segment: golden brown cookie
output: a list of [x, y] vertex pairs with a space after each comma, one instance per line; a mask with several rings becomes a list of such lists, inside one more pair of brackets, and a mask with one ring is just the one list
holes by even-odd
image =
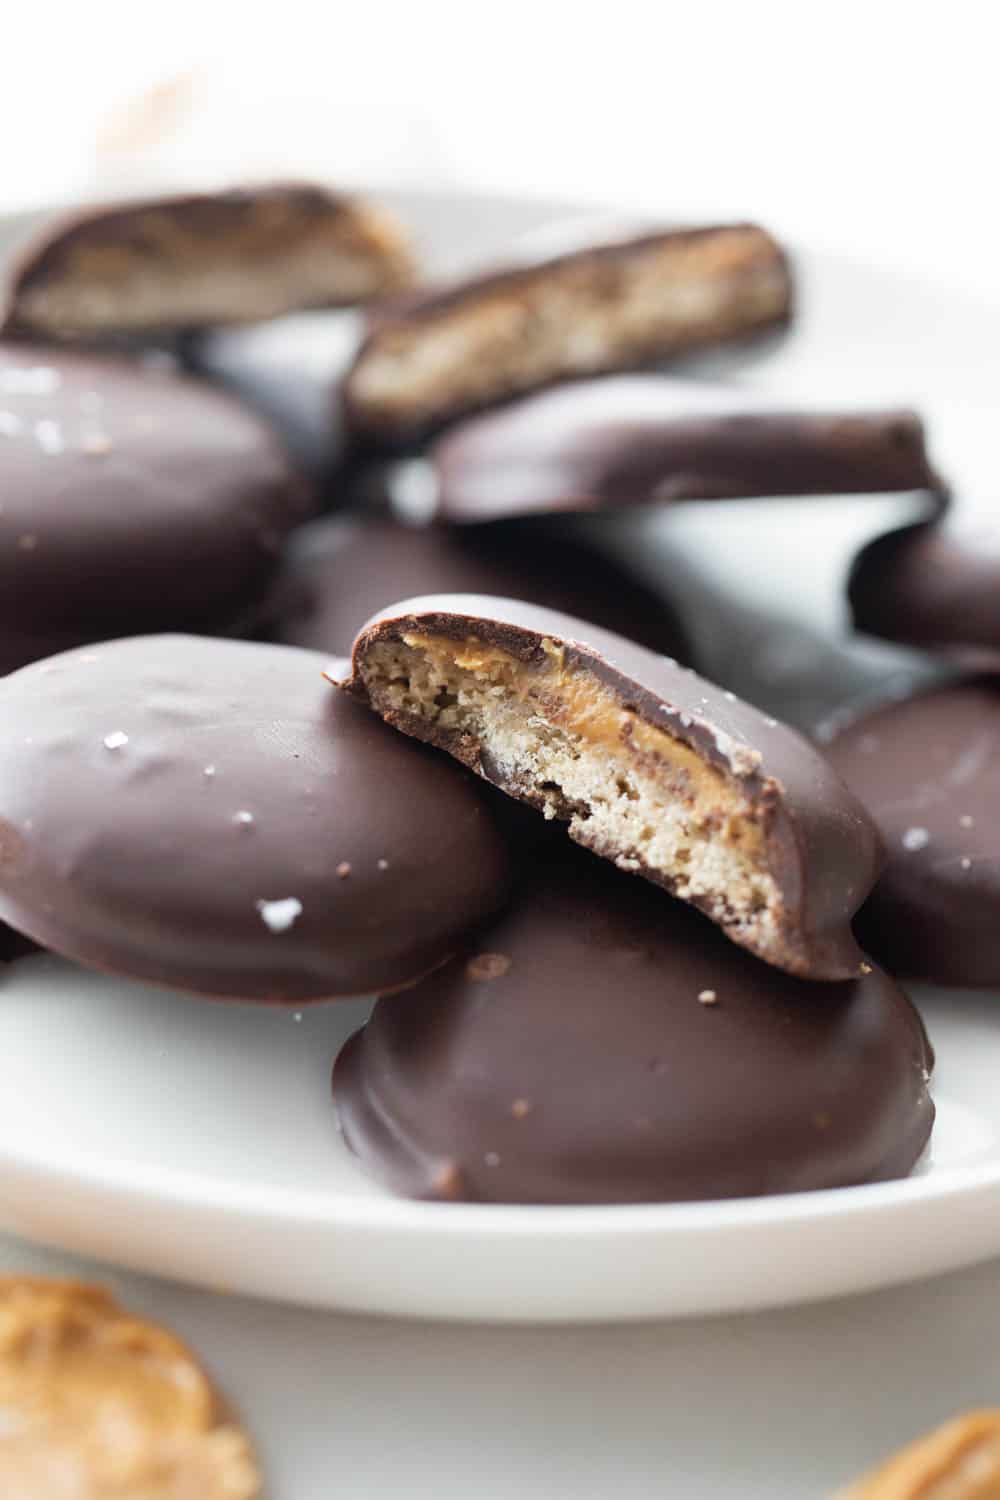
[[1000, 1409], [989, 1409], [966, 1414], [951, 1421], [910, 1445], [881, 1467], [840, 1494], [836, 1500], [1000, 1500]]
[[0, 1495], [26, 1500], [257, 1500], [261, 1482], [248, 1437], [225, 1413], [208, 1378], [189, 1349], [169, 1331], [128, 1315], [104, 1289], [70, 1281], [0, 1277]]

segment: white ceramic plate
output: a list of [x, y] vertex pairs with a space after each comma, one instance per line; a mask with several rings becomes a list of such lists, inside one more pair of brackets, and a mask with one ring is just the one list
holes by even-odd
[[[1000, 1250], [1000, 996], [918, 992], [939, 1060], [934, 1089], [939, 1113], [930, 1154], [910, 1180], [875, 1187], [696, 1205], [559, 1209], [417, 1204], [391, 1197], [363, 1176], [338, 1138], [328, 1090], [331, 1058], [366, 1013], [364, 1003], [319, 1006], [297, 1013], [207, 1003], [89, 973], [47, 955], [0, 970], [0, 1228], [100, 1259], [225, 1289], [338, 1308], [450, 1319], [586, 1321], [660, 1317], [756, 1308], [870, 1289], [969, 1264]], [[907, 502], [862, 499], [835, 506], [809, 501], [693, 508], [669, 517], [634, 519], [647, 568], [668, 575], [680, 596], [701, 601], [697, 634], [713, 673], [808, 726], [842, 701], [923, 669], [904, 653], [880, 647], [846, 650], [836, 639], [844, 568], [856, 542], [913, 509]], [[1000, 340], [1000, 306], [969, 305], [958, 291], [918, 286], [804, 252], [801, 327], [782, 347], [740, 370], [740, 380], [793, 400], [805, 395], [845, 401], [916, 401], [931, 415], [937, 450], [974, 499], [992, 477], [991, 365]], [[453, 202], [408, 199], [401, 206], [432, 243], [443, 244], [471, 211]], [[546, 219], [539, 207], [499, 203], [472, 207], [470, 221], [501, 240]]]

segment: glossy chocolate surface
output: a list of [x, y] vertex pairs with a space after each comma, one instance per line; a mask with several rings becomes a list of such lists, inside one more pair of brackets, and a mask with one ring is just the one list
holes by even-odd
[[406, 1195], [440, 1199], [544, 1204], [654, 1202], [780, 1193], [876, 1181], [906, 1175], [924, 1148], [934, 1119], [925, 1080], [931, 1061], [919, 1017], [895, 982], [876, 969], [847, 984], [815, 985], [777, 972], [737, 949], [699, 915], [578, 850], [538, 867], [535, 879], [467, 952], [413, 989], [379, 1002], [368, 1025], [347, 1044], [334, 1067], [334, 1095], [345, 1138], [364, 1166]]
[[748, 393], [651, 374], [614, 377], [577, 383], [536, 394], [456, 426], [435, 442], [428, 453], [436, 490], [436, 514], [451, 521], [476, 522], [523, 514], [599, 510], [691, 500], [934, 489], [941, 486], [928, 461], [921, 421], [910, 411], [826, 412], [771, 409]]
[[289, 1003], [375, 991], [411, 981], [447, 958], [469, 927], [494, 911], [507, 894], [509, 852], [472, 778], [444, 759], [405, 740], [323, 681], [329, 657], [285, 647], [162, 635], [118, 641], [30, 666], [0, 682], [0, 918], [45, 946], [90, 966], [211, 995]]
[[276, 589], [277, 638], [295, 645], [348, 655], [356, 634], [379, 606], [408, 595], [459, 591], [519, 598], [580, 615], [682, 661], [689, 658], [689, 648], [681, 621], [663, 593], [654, 592], [623, 564], [575, 536], [568, 526], [556, 532], [530, 523], [471, 530], [437, 526], [409, 527], [385, 518], [335, 517], [321, 520], [297, 533]]
[[1000, 676], [981, 676], [888, 705], [853, 723], [827, 746], [830, 758], [858, 796], [867, 804], [882, 833], [888, 855], [885, 870], [858, 918], [858, 931], [866, 947], [891, 970], [909, 978], [954, 985], [994, 988], [1000, 979]]
[[911, 645], [932, 648], [1000, 665], [1000, 527], [992, 523], [915, 526], [888, 534], [869, 544], [859, 555], [852, 568], [849, 593], [855, 627], [867, 633]]
[[40, 346], [0, 344], [0, 674], [57, 651], [120, 634], [172, 628], [202, 631], [238, 630], [252, 623], [274, 575], [286, 534], [312, 511], [311, 501], [275, 434], [265, 423], [227, 396], [193, 381], [125, 359], [88, 356]]

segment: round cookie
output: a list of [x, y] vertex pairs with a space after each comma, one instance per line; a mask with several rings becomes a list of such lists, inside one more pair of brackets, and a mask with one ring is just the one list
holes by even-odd
[[826, 747], [830, 759], [879, 824], [888, 858], [879, 882], [857, 918], [856, 929], [867, 948], [891, 970], [909, 978], [959, 986], [988, 987], [1000, 984], [1000, 839], [996, 814], [1000, 801], [1000, 677], [982, 675], [880, 708], [851, 724]]
[[34, 664], [0, 682], [0, 918], [46, 947], [87, 965], [209, 995], [288, 1003], [364, 993], [409, 983], [443, 961], [470, 927], [492, 913], [507, 894], [509, 851], [472, 778], [435, 753], [415, 746], [323, 680], [328, 657], [286, 647], [163, 635], [123, 640]]
[[481, 528], [409, 527], [384, 518], [331, 517], [304, 528], [294, 539], [276, 590], [277, 637], [294, 645], [340, 653], [349, 653], [354, 637], [376, 609], [398, 598], [427, 593], [464, 592], [504, 596], [540, 604], [574, 614], [682, 661], [690, 659], [690, 648], [680, 618], [664, 596], [645, 585], [625, 565], [573, 535], [570, 523], [556, 536], [535, 522]]
[[612, 1203], [705, 1199], [825, 1188], [905, 1176], [926, 1145], [934, 1114], [925, 1083], [932, 1059], [918, 1015], [896, 984], [877, 969], [843, 984], [814, 984], [777, 972], [735, 947], [701, 916], [577, 850], [539, 867], [534, 883], [467, 953], [402, 995], [379, 1001], [367, 1026], [340, 1052], [332, 1080], [345, 1140], [366, 1166], [408, 1196], [529, 1203]]
[[855, 628], [869, 634], [910, 645], [944, 650], [961, 657], [969, 666], [1000, 663], [1000, 526], [983, 523], [976, 526], [951, 524], [911, 526], [877, 538], [858, 554], [852, 568], [848, 591]]
[[194, 1354], [170, 1331], [126, 1313], [103, 1288], [75, 1282], [4, 1276], [0, 1280], [0, 1410], [5, 1418], [0, 1443], [0, 1493], [7, 1497], [92, 1500], [130, 1499], [258, 1500], [262, 1484], [250, 1441], [226, 1408]]
[[313, 509], [277, 437], [263, 421], [227, 396], [193, 380], [137, 362], [14, 344], [0, 346], [0, 674], [57, 651], [128, 632], [180, 629], [211, 632], [242, 629], [253, 621], [276, 569], [284, 536]]

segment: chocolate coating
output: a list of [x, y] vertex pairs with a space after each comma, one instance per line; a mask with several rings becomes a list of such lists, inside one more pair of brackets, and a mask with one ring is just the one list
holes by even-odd
[[[572, 839], [700, 906], [736, 941], [787, 971], [826, 981], [857, 975], [862, 958], [849, 923], [875, 881], [882, 857], [877, 833], [865, 810], [819, 753], [798, 733], [665, 657], [574, 617], [507, 599], [446, 594], [403, 601], [374, 616], [355, 641], [348, 690], [400, 729], [449, 752], [507, 793], [567, 822]], [[514, 690], [487, 688], [487, 703], [498, 705], [509, 696], [527, 705], [518, 743], [500, 754], [489, 744], [487, 729], [462, 716], [462, 702], [437, 709], [451, 697], [422, 702], [411, 682], [380, 677], [379, 651], [407, 645], [406, 637], [498, 649], [524, 672]], [[577, 767], [592, 768], [594, 792], [571, 799], [564, 785], [540, 778], [549, 739], [578, 718], [580, 697], [587, 694]], [[694, 844], [728, 853], [759, 844], [752, 891], [737, 898], [694, 877], [689, 861]], [[682, 823], [676, 869], [656, 863], [652, 853], [660, 830], [654, 825], [672, 805]], [[649, 814], [636, 785], [659, 784], [664, 796]], [[614, 756], [619, 756], [619, 783], [610, 789], [597, 783]], [[589, 739], [597, 713], [614, 720], [591, 751]], [[696, 781], [702, 767], [709, 796], [699, 803]], [[595, 690], [606, 694], [601, 706], [592, 701]]]
[[937, 648], [965, 658], [1000, 664], [1000, 526], [985, 523], [978, 525], [925, 525], [910, 527], [879, 537], [862, 550], [854, 563], [849, 584], [849, 596], [855, 628], [870, 634], [914, 646]]
[[299, 309], [358, 303], [409, 284], [412, 260], [402, 232], [389, 217], [360, 199], [336, 194], [313, 184], [287, 183], [96, 205], [47, 223], [28, 241], [8, 275], [2, 329], [4, 336], [67, 340], [145, 337], [192, 328], [263, 319]]
[[694, 351], [732, 344], [785, 325], [791, 314], [791, 275], [783, 250], [765, 230], [751, 223], [611, 235], [596, 243], [552, 255], [529, 258], [409, 293], [378, 308], [344, 389], [350, 426], [359, 434], [391, 444], [405, 442], [463, 414], [560, 380], [638, 367]]
[[578, 851], [537, 870], [535, 880], [469, 951], [410, 991], [379, 1002], [368, 1025], [347, 1044], [334, 1067], [334, 1094], [346, 1141], [364, 1165], [402, 1192], [417, 1197], [526, 1203], [613, 1203], [721, 1198], [825, 1188], [905, 1176], [927, 1143], [934, 1115], [925, 1079], [931, 1061], [919, 1018], [902, 991], [877, 969], [848, 983], [818, 986], [774, 971], [736, 948], [698, 914]]
[[230, 398], [199, 383], [129, 361], [22, 345], [0, 345], [0, 674], [57, 651], [123, 633], [175, 628], [204, 631], [237, 630], [251, 624], [276, 571], [283, 537], [312, 511], [312, 503], [271, 428]]
[[902, 703], [892, 703], [851, 724], [828, 747], [828, 755], [857, 795], [865, 801], [881, 830], [888, 856], [884, 872], [858, 918], [857, 929], [866, 947], [892, 971], [911, 978], [953, 985], [990, 988], [1000, 983], [1000, 836], [1000, 678], [983, 676], [929, 692]]
[[328, 657], [284, 647], [164, 635], [119, 641], [33, 665], [0, 681], [0, 918], [52, 950], [90, 966], [211, 995], [289, 1003], [361, 993], [410, 982], [447, 958], [467, 929], [495, 910], [508, 889], [508, 851], [473, 782], [440, 758], [407, 743], [322, 680]]
[[485, 521], [520, 514], [594, 510], [692, 500], [738, 497], [904, 491], [940, 488], [926, 455], [922, 423], [912, 411], [822, 412], [769, 409], [750, 394], [650, 374], [587, 381], [536, 394], [451, 429], [432, 446], [429, 456], [436, 482], [438, 515], [451, 521]]
[[485, 593], [523, 599], [584, 616], [663, 653], [685, 661], [691, 652], [681, 622], [666, 598], [644, 585], [627, 567], [563, 529], [556, 534], [529, 523], [468, 531], [445, 527], [408, 527], [383, 518], [323, 518], [296, 534], [276, 590], [277, 637], [287, 643], [345, 655], [375, 606], [409, 595], [444, 591]]
[[326, 479], [347, 454], [349, 445], [340, 405], [339, 390], [363, 333], [360, 315], [350, 311], [319, 311], [301, 313], [244, 327], [206, 330], [184, 341], [184, 359], [190, 369], [230, 389], [265, 416], [281, 434], [293, 456], [316, 478]]

